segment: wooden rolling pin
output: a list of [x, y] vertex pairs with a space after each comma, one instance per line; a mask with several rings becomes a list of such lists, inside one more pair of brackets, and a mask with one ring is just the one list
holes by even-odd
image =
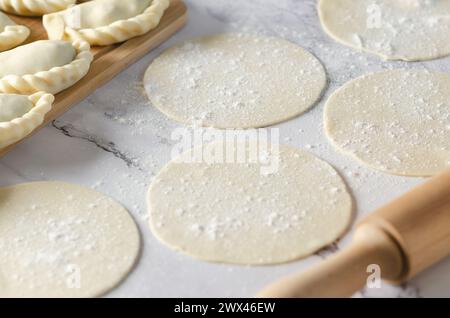
[[379, 266], [381, 278], [396, 283], [404, 282], [450, 254], [450, 170], [449, 170], [418, 187], [368, 216], [359, 223], [356, 230], [353, 242], [347, 249], [334, 255], [319, 265], [305, 272], [285, 278], [269, 286], [257, 296], [267, 298], [320, 297], [349, 297], [366, 286], [369, 275], [368, 267], [374, 264]]

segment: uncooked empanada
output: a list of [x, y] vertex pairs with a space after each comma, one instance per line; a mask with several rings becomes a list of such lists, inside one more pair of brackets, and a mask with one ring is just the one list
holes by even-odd
[[170, 5], [170, 0], [95, 0], [77, 5], [63, 11], [51, 14], [45, 15], [43, 19], [43, 23], [48, 35], [49, 39], [60, 40], [72, 40], [78, 36], [82, 37], [92, 45], [108, 45], [125, 41], [129, 39], [146, 33], [155, 28], [159, 23], [165, 11]]
[[41, 16], [45, 14], [59, 11], [63, 10], [76, 3], [76, 0], [0, 0], [0, 9], [6, 12], [18, 15], [27, 16]]
[[26, 94], [30, 94], [42, 91], [55, 94], [73, 85], [86, 75], [89, 70], [93, 57], [88, 43], [84, 41], [75, 41], [72, 43], [64, 41], [48, 40], [44, 40], [31, 43], [0, 54], [0, 93]]
[[41, 92], [39, 92], [30, 96], [11, 94], [0, 94], [0, 149], [8, 146], [22, 139], [31, 133], [35, 129], [43, 123], [46, 114], [51, 110], [54, 99], [53, 95]]
[[27, 27], [18, 25], [7, 16], [0, 12], [0, 52], [3, 51], [8, 50], [17, 46], [22, 43], [29, 37], [30, 31]]

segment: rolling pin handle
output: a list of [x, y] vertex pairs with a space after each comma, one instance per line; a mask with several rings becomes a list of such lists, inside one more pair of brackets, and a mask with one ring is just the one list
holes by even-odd
[[285, 278], [271, 285], [260, 293], [257, 297], [266, 298], [293, 298], [330, 297], [350, 297], [366, 286], [371, 274], [370, 268], [380, 268], [380, 279], [397, 280], [404, 271], [406, 266], [402, 252], [396, 242], [384, 231], [375, 225], [369, 224], [363, 224], [356, 231], [354, 241], [349, 248], [332, 256], [328, 260], [305, 272]]

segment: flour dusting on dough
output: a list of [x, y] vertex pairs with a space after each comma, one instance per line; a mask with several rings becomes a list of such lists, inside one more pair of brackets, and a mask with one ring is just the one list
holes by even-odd
[[326, 84], [326, 75], [320, 62], [312, 55], [296, 45], [281, 39], [243, 34], [223, 34], [194, 40], [174, 47], [166, 51], [151, 64], [145, 76], [144, 82], [147, 93], [153, 104], [164, 113], [173, 119], [187, 123], [200, 121], [206, 126], [221, 128], [238, 128], [261, 127], [281, 122], [299, 115], [309, 109], [319, 98]]
[[367, 75], [350, 82], [334, 93], [327, 102], [325, 114], [325, 123], [328, 136], [338, 148], [354, 156], [371, 167], [394, 174], [413, 176], [430, 176], [438, 173], [450, 167], [450, 75], [443, 73], [436, 73], [423, 70], [394, 70]]
[[125, 210], [113, 200], [96, 192], [76, 186], [57, 182], [41, 182], [21, 185], [0, 189], [0, 216], [0, 281], [0, 297], [91, 297], [98, 296], [110, 290], [131, 270], [139, 251], [139, 235], [133, 221]]
[[[333, 242], [343, 233], [350, 223], [352, 212], [352, 201], [342, 180], [332, 167], [305, 151], [283, 146], [280, 153], [280, 167], [277, 173], [266, 175], [260, 173], [261, 164], [237, 163], [224, 164], [188, 163], [171, 162], [155, 179], [150, 189], [148, 199], [152, 230], [158, 238], [170, 246], [195, 257], [211, 261], [245, 264], [268, 264], [285, 262], [309, 255]], [[190, 156], [190, 152], [183, 155]]]
[[319, 4], [319, 11], [322, 25], [329, 34], [338, 41], [350, 46], [380, 55], [386, 59], [412, 61], [433, 59], [450, 55], [450, 1], [444, 0], [321, 0]]

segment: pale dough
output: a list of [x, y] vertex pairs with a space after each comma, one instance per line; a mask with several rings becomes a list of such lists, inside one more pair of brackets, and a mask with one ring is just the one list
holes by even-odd
[[21, 95], [5, 94], [0, 94], [0, 123], [9, 122], [17, 118], [21, 117], [27, 113], [34, 107], [33, 102], [29, 100], [28, 96]]
[[319, 100], [327, 82], [326, 74], [322, 65], [314, 56], [298, 46], [282, 39], [242, 34], [222, 34], [198, 39], [173, 47], [166, 51], [152, 63], [146, 72], [144, 82], [146, 91], [153, 105], [172, 119], [189, 124], [200, 122], [203, 126], [222, 128], [244, 128], [269, 126], [295, 117], [305, 112]]
[[72, 7], [62, 11], [43, 16], [43, 24], [48, 34], [49, 39], [56, 40], [74, 40], [81, 37], [92, 45], [108, 45], [121, 42], [137, 36], [145, 34], [159, 25], [160, 21], [170, 4], [170, 0], [93, 0]]
[[76, 4], [76, 0], [0, 0], [0, 9], [6, 12], [18, 15], [29, 16], [41, 16], [44, 14], [59, 11], [67, 8], [72, 5]]
[[6, 15], [1, 12], [0, 13], [0, 32], [2, 32], [6, 26], [11, 25], [15, 25], [15, 23]]
[[72, 43], [64, 41], [52, 40], [41, 40], [25, 45], [16, 48], [12, 50], [0, 53], [0, 88], [0, 92], [16, 94], [32, 94], [40, 91], [44, 91], [52, 94], [56, 94], [73, 85], [85, 76], [89, 70], [93, 57], [88, 42], [76, 40]]
[[[278, 171], [269, 174], [262, 171], [263, 162], [215, 164], [185, 162], [185, 158], [198, 155], [198, 150], [188, 151], [166, 166], [151, 185], [148, 196], [148, 203], [150, 214], [150, 222], [153, 233], [164, 243], [174, 249], [203, 260], [228, 263], [257, 265], [283, 263], [307, 256], [332, 243], [340, 237], [348, 227], [352, 218], [352, 200], [342, 179], [331, 166], [305, 151], [281, 145], [279, 154], [280, 162]], [[238, 148], [230, 142], [227, 147], [232, 154]], [[265, 158], [271, 157], [276, 152], [267, 151]]]
[[332, 95], [327, 102], [325, 112], [325, 127], [328, 136], [337, 147], [346, 153], [355, 157], [368, 166], [386, 172], [398, 175], [415, 176], [429, 176], [434, 175], [450, 167], [450, 75], [445, 73], [439, 73], [422, 70], [403, 70], [399, 69], [372, 74], [361, 77], [346, 84]]
[[13, 21], [6, 15], [0, 12], [0, 52], [13, 48], [22, 43], [27, 39], [30, 34], [30, 30], [25, 26], [18, 25]]
[[0, 188], [0, 297], [90, 297], [99, 296], [109, 291], [125, 278], [134, 265], [140, 250], [140, 237], [134, 221], [123, 207], [108, 197], [89, 189], [74, 185], [58, 182], [40, 182]]
[[73, 61], [76, 56], [76, 50], [70, 42], [58, 41], [38, 41], [27, 45], [19, 47], [13, 50], [0, 54], [0, 62], [2, 66], [0, 69], [0, 78], [13, 74], [20, 76], [29, 74], [33, 74], [69, 64]]
[[450, 54], [450, 1], [444, 0], [320, 0], [319, 5], [320, 18], [325, 31], [336, 40], [351, 47], [376, 54], [385, 59], [410, 61], [427, 60], [446, 56]]
[[34, 130], [43, 123], [45, 116], [52, 108], [52, 104], [54, 100], [54, 96], [43, 92], [39, 92], [29, 96], [10, 94], [0, 94], [0, 149], [8, 146], [26, 137]]

